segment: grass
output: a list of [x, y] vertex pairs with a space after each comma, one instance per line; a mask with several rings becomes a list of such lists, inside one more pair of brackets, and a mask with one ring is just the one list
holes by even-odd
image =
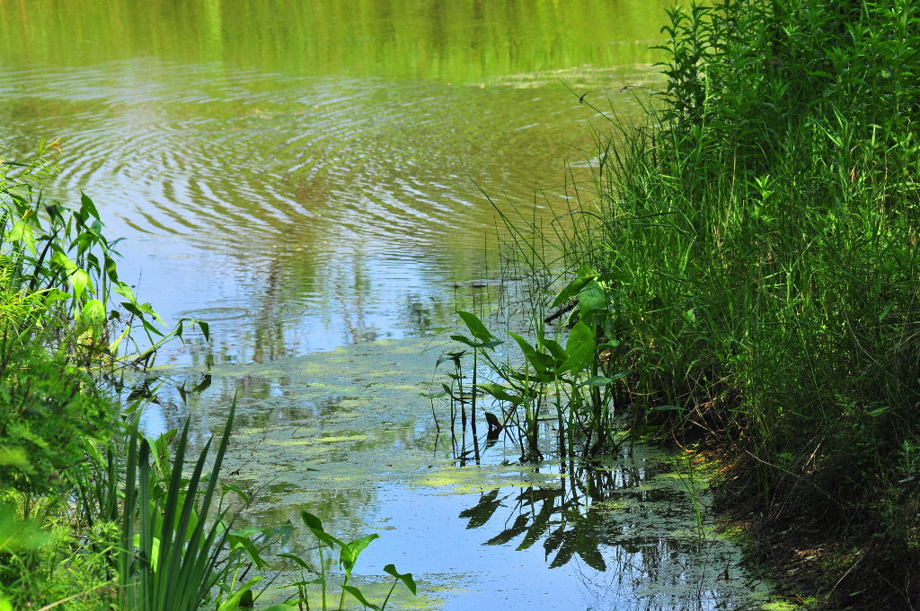
[[900, 0], [873, 3], [777, 0], [773, 2], [728, 1], [672, 11], [665, 89], [650, 106], [648, 127], [635, 129], [613, 124], [618, 136], [600, 146], [593, 195], [580, 188], [581, 204], [599, 219], [581, 226], [567, 244], [571, 266], [590, 264], [615, 293], [610, 324], [620, 345], [614, 352], [616, 369], [634, 371], [619, 387], [620, 403], [632, 406], [636, 424], [699, 437], [727, 449], [736, 465], [727, 488], [775, 529], [795, 518], [829, 540], [854, 542], [864, 559], [857, 567], [826, 556], [826, 579], [818, 585], [834, 609], [872, 599], [903, 609], [920, 597], [920, 472], [920, 248], [920, 139], [920, 6]]

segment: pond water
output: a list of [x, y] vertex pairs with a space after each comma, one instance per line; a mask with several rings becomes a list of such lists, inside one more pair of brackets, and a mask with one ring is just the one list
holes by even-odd
[[[445, 430], [438, 432], [428, 402], [417, 394], [431, 386], [442, 335], [455, 324], [456, 299], [480, 299], [479, 287], [498, 276], [495, 208], [548, 227], [567, 202], [566, 182], [579, 179], [595, 152], [593, 129], [606, 125], [579, 95], [628, 121], [641, 115], [639, 99], [658, 83], [653, 50], [671, 0], [492, 0], [277, 0], [257, 2], [146, 0], [0, 0], [0, 144], [6, 157], [28, 156], [42, 140], [61, 139], [60, 174], [49, 190], [72, 203], [81, 189], [94, 197], [112, 236], [124, 236], [122, 274], [171, 321], [187, 315], [211, 321], [212, 341], [197, 337], [161, 357], [163, 401], [148, 411], [148, 429], [161, 430], [191, 416], [198, 434], [218, 430], [235, 395], [241, 412], [228, 472], [261, 491], [250, 517], [265, 522], [293, 518], [306, 507], [342, 536], [382, 532], [361, 561], [370, 584], [387, 561], [416, 574], [424, 594], [405, 608], [474, 609], [725, 609], [759, 605], [764, 592], [739, 570], [737, 550], [695, 519], [696, 491], [671, 475], [674, 457], [637, 447], [609, 465], [578, 477], [558, 463], [521, 466], [514, 447], [490, 447], [480, 468], [458, 468]], [[182, 398], [176, 388], [204, 387], [208, 389]]]

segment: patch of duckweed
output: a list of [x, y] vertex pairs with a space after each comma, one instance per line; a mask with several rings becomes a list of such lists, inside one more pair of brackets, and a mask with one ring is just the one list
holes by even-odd
[[471, 494], [505, 487], [524, 488], [535, 486], [558, 486], [559, 475], [539, 473], [523, 468], [519, 465], [488, 465], [459, 467], [448, 464], [417, 476], [412, 480], [414, 485], [439, 489], [441, 494]]
[[807, 606], [793, 603], [785, 600], [774, 600], [761, 605], [761, 611], [794, 611], [807, 608]]
[[[460, 537], [451, 545], [470, 545], [472, 550], [509, 548], [490, 561], [463, 572], [441, 573], [438, 565], [410, 566], [394, 557], [401, 570], [415, 571], [424, 597], [389, 602], [388, 608], [435, 609], [465, 597], [479, 596], [490, 574], [516, 564], [515, 555], [540, 550], [528, 570], [532, 573], [573, 564], [586, 575], [616, 575], [632, 585], [621, 595], [646, 602], [652, 608], [669, 608], [704, 591], [710, 598], [701, 609], [716, 599], [753, 607], [769, 600], [763, 583], [753, 587], [740, 567], [740, 549], [716, 531], [708, 514], [708, 472], [686, 457], [639, 445], [624, 445], [621, 453], [600, 466], [563, 473], [559, 464], [517, 464], [517, 446], [499, 444], [484, 451], [484, 464], [459, 467], [452, 455], [448, 426], [442, 419], [440, 436], [431, 416], [431, 405], [418, 393], [430, 390], [433, 349], [425, 339], [386, 341], [268, 363], [223, 366], [211, 372], [214, 382], [199, 401], [218, 410], [237, 394], [240, 428], [235, 431], [224, 467], [241, 484], [257, 491], [246, 519], [267, 524], [296, 520], [301, 509], [318, 515], [344, 537], [386, 528], [396, 548], [415, 549], [412, 528], [437, 507], [454, 508], [434, 520], [459, 523]], [[359, 581], [370, 600], [385, 583], [370, 575]], [[306, 540], [293, 544], [299, 553], [307, 553], [312, 543]], [[265, 392], [283, 378], [284, 393]], [[430, 533], [439, 537], [445, 529], [439, 522]], [[390, 513], [378, 513], [387, 504]]]

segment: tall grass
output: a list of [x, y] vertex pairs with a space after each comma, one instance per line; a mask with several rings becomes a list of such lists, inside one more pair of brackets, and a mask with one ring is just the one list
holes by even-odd
[[859, 537], [878, 554], [834, 585], [834, 594], [859, 590], [871, 581], [897, 605], [920, 594], [920, 472], [920, 138], [920, 5], [906, 0], [867, 2], [722, 0], [711, 7], [676, 8], [670, 15], [666, 88], [651, 107], [649, 127], [625, 129], [601, 147], [593, 203], [601, 221], [583, 228], [568, 246], [575, 262], [592, 264], [616, 292], [612, 327], [622, 343], [615, 353], [616, 369], [633, 371], [622, 392], [646, 423], [662, 423], [656, 405], [675, 405], [667, 423], [731, 445], [745, 468], [737, 470], [773, 521], [806, 514], [817, 524]]

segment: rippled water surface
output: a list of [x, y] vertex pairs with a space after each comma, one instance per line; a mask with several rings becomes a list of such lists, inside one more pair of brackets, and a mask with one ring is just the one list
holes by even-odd
[[0, 137], [8, 155], [25, 155], [43, 140], [64, 139], [58, 192], [71, 198], [81, 189], [94, 196], [113, 234], [123, 236], [128, 273], [168, 316], [192, 315], [215, 320], [218, 356], [239, 361], [272, 359], [378, 338], [419, 334], [446, 319], [454, 282], [477, 277], [494, 255], [494, 212], [485, 195], [523, 215], [551, 216], [538, 189], [558, 205], [566, 160], [583, 161], [594, 155], [589, 109], [577, 99], [585, 91], [606, 108], [609, 97], [625, 115], [636, 111], [633, 93], [654, 80], [652, 51], [667, 2], [563, 2], [317, 1], [228, 2], [9, 0], [0, 3]]
[[[249, 517], [267, 522], [292, 518], [308, 507], [344, 536], [385, 530], [367, 554], [369, 576], [389, 560], [416, 574], [427, 594], [412, 604], [449, 609], [713, 609], [755, 604], [732, 545], [695, 531], [693, 494], [666, 474], [670, 459], [643, 449], [579, 478], [558, 464], [520, 466], [513, 446], [491, 448], [481, 469], [458, 468], [419, 391], [430, 388], [438, 335], [454, 323], [455, 296], [468, 298], [498, 275], [495, 208], [547, 226], [566, 204], [564, 183], [581, 178], [595, 152], [593, 129], [605, 125], [579, 96], [628, 121], [639, 116], [639, 99], [660, 81], [652, 65], [668, 0], [269, 0], [80, 0], [0, 0], [0, 144], [6, 157], [28, 156], [42, 140], [62, 139], [61, 173], [49, 190], [73, 203], [82, 189], [94, 198], [113, 236], [124, 236], [122, 272], [168, 319], [191, 315], [211, 321], [212, 344], [193, 338], [190, 350], [172, 349], [172, 367], [162, 372], [163, 402], [148, 409], [148, 429], [159, 430], [191, 416], [198, 432], [218, 430], [234, 395], [242, 409], [229, 471], [262, 494]], [[175, 388], [202, 387], [210, 379], [210, 388], [183, 401]]]

